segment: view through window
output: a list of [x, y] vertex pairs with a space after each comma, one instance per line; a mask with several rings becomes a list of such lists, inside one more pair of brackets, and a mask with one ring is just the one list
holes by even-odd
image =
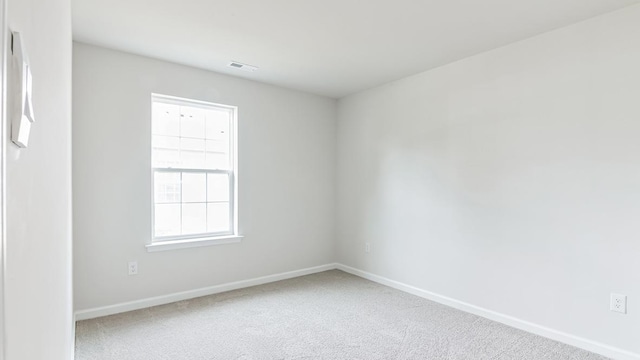
[[153, 241], [160, 241], [199, 238], [208, 238], [218, 236], [231, 235], [235, 233], [235, 186], [236, 182], [235, 165], [235, 127], [236, 111], [235, 107], [158, 95], [152, 95], [152, 156], [153, 178]]

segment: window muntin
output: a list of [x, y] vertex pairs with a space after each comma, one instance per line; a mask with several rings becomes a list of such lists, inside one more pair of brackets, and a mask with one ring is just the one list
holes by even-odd
[[158, 95], [152, 95], [152, 156], [153, 178], [153, 241], [159, 241], [215, 237], [235, 234], [237, 229], [235, 215], [236, 176], [235, 171], [235, 131], [236, 108], [232, 107]]

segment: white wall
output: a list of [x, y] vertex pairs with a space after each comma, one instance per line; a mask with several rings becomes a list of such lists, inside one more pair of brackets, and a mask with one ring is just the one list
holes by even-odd
[[[340, 100], [338, 114], [338, 261], [354, 267], [491, 310], [640, 354], [640, 163], [640, 6], [634, 6], [385, 85]], [[629, 296], [629, 313], [625, 315], [609, 312], [609, 293], [618, 292]], [[364, 253], [365, 242], [372, 242], [372, 253]]]
[[68, 360], [72, 357], [73, 335], [72, 297], [71, 202], [71, 24], [70, 0], [8, 0], [8, 25], [12, 30], [21, 32], [32, 68], [34, 110], [36, 121], [32, 129], [29, 147], [21, 150], [7, 140], [7, 170], [6, 175], [7, 217], [5, 305], [6, 325], [6, 360]]
[[[333, 218], [335, 210], [335, 100], [288, 90], [268, 85], [78, 43], [74, 43], [73, 163], [75, 300], [77, 310], [82, 310], [325, 264], [334, 260]], [[151, 92], [239, 106], [239, 230], [245, 237], [241, 243], [161, 252], [147, 253], [144, 246], [151, 238], [150, 105]], [[127, 263], [130, 259], [139, 261], [139, 275], [127, 276]]]

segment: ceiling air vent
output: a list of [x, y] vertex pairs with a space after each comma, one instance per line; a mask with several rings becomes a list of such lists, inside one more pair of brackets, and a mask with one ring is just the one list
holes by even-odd
[[242, 70], [244, 71], [253, 72], [257, 71], [259, 69], [255, 66], [254, 66], [233, 61], [228, 64], [229, 67]]

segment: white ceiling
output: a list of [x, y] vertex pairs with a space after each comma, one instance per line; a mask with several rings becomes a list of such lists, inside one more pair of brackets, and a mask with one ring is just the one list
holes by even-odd
[[[337, 98], [429, 69], [478, 53], [636, 3], [640, 0], [340, 0], [73, 0], [73, 24], [75, 40], [282, 86]], [[252, 73], [226, 67], [231, 60], [258, 66], [259, 71]]]

